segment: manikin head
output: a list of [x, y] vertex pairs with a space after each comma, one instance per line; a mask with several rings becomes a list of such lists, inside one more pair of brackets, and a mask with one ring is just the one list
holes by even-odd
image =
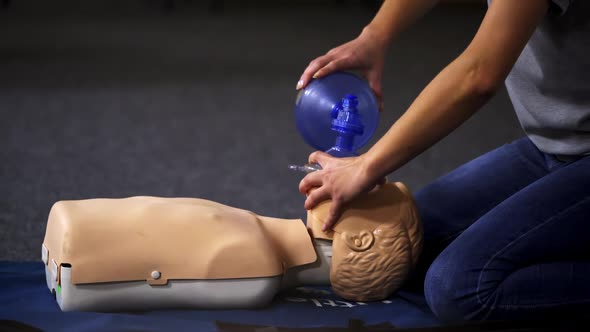
[[415, 265], [422, 248], [422, 230], [415, 203], [405, 184], [398, 182], [386, 184], [371, 192], [360, 196], [346, 206], [345, 211], [331, 231], [322, 232], [321, 227], [328, 214], [331, 202], [326, 201], [309, 211], [307, 225], [313, 237], [320, 239], [333, 239], [333, 254], [330, 275], [330, 279], [333, 290], [344, 298], [357, 301], [374, 301], [384, 299], [398, 289], [406, 279]]

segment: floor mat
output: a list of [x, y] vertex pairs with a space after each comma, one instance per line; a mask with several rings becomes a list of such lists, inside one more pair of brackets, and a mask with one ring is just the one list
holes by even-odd
[[121, 313], [62, 312], [46, 286], [43, 265], [39, 262], [0, 262], [0, 302], [3, 306], [0, 315], [0, 328], [8, 326], [17, 331], [33, 331], [37, 328], [46, 331], [73, 331], [80, 332], [103, 331], [282, 331], [286, 329], [321, 330], [343, 330], [382, 331], [394, 328], [435, 327], [441, 324], [431, 312], [420, 294], [402, 292], [384, 301], [367, 303], [344, 301], [332, 293], [329, 288], [307, 287], [300, 288], [278, 295], [270, 307], [254, 310], [162, 310], [145, 312]]

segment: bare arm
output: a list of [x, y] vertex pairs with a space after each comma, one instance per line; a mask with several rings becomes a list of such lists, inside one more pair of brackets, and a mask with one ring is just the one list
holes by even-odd
[[491, 97], [507, 76], [530, 37], [546, 13], [549, 5], [547, 0], [493, 0], [478, 31], [470, 44], [461, 55], [438, 74], [425, 88], [405, 113], [375, 145], [366, 153], [356, 158], [334, 158], [322, 152], [313, 152], [308, 161], [321, 163], [323, 169], [309, 174], [301, 181], [299, 190], [303, 193], [308, 193], [311, 188], [318, 187], [309, 194], [305, 203], [306, 209], [310, 209], [326, 199], [332, 199], [330, 215], [324, 228], [331, 228], [341, 215], [344, 204], [362, 192], [369, 190], [385, 175], [394, 171], [447, 135], [471, 116]]
[[439, 0], [386, 0], [373, 20], [366, 26], [358, 37], [344, 44], [332, 49], [327, 53], [311, 61], [301, 76], [297, 84], [297, 89], [304, 88], [312, 78], [318, 78], [339, 70], [358, 70], [368, 81], [380, 102], [382, 98], [381, 80], [386, 50], [392, 42], [406, 27], [410, 25], [435, 5]]
[[363, 31], [369, 31], [377, 38], [379, 38], [381, 43], [388, 46], [401, 32], [421, 17], [439, 2], [439, 0], [385, 0], [379, 11], [369, 25]]
[[434, 78], [416, 99], [406, 112], [391, 128], [367, 153], [369, 172], [383, 175], [392, 172], [447, 135], [471, 116], [487, 101], [504, 81], [533, 32], [548, 10], [548, 0], [494, 0], [491, 5], [475, 37], [465, 51]]

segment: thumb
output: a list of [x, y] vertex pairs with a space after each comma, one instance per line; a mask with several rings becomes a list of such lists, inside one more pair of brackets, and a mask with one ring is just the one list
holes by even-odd
[[369, 192], [374, 192], [381, 189], [388, 181], [387, 177], [382, 177], [384, 178], [380, 178]]
[[312, 153], [311, 153], [308, 159], [308, 163], [311, 164], [317, 163], [324, 167], [327, 162], [333, 158], [335, 158], [324, 152], [320, 151], [316, 151]]

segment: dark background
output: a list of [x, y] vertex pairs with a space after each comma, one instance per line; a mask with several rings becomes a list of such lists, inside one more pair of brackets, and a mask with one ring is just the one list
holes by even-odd
[[[140, 195], [201, 197], [275, 217], [303, 218], [305, 213], [297, 186], [302, 176], [287, 169], [289, 163], [304, 163], [311, 151], [296, 131], [292, 110], [296, 94], [295, 84], [309, 60], [356, 36], [374, 14], [374, 8], [360, 1], [229, 1], [221, 2], [181, 1], [14, 1], [0, 12], [0, 260], [39, 260], [49, 207], [57, 200]], [[384, 75], [385, 108], [375, 140], [398, 118], [426, 84], [468, 44], [485, 12], [485, 3], [441, 5], [403, 35], [390, 50]], [[404, 182], [414, 191], [457, 166], [493, 148], [522, 135], [506, 93], [503, 89], [485, 108], [448, 137], [389, 177]]]

